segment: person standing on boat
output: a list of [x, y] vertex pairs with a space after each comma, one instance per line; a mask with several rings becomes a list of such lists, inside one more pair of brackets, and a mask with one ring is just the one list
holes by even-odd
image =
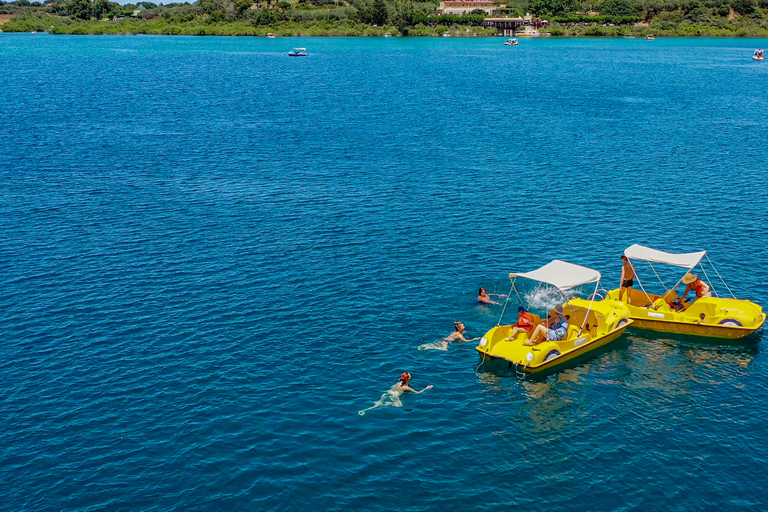
[[635, 273], [633, 268], [626, 255], [622, 255], [621, 260], [623, 264], [621, 274], [621, 280], [618, 300], [621, 301], [624, 293], [626, 292], [627, 296], [626, 304], [631, 304], [631, 289], [633, 288]]
[[688, 273], [683, 277], [682, 282], [687, 285], [685, 291], [681, 297], [681, 299], [685, 299], [690, 290], [695, 292], [696, 296], [693, 301], [703, 297], [712, 297], [711, 288], [695, 274]]
[[508, 296], [501, 294], [488, 294], [485, 288], [480, 288], [478, 298], [477, 296], [477, 301], [481, 303], [499, 305], [500, 303], [490, 299], [490, 296], [495, 296], [505, 298]]
[[507, 341], [513, 340], [515, 338], [520, 334], [524, 332], [527, 333], [531, 331], [533, 327], [533, 319], [523, 306], [518, 306], [518, 319], [517, 323], [510, 325], [513, 329], [510, 337], [507, 338]]
[[[417, 391], [409, 385], [411, 378], [411, 374], [406, 371], [401, 374], [400, 380], [385, 393], [382, 396], [372, 407], [359, 411], [358, 413], [361, 417], [368, 411], [380, 407], [389, 405], [395, 407], [402, 407], [400, 396], [407, 391], [419, 394], [433, 387], [432, 385], [428, 385], [424, 389]], [[390, 401], [385, 402], [388, 398]]]

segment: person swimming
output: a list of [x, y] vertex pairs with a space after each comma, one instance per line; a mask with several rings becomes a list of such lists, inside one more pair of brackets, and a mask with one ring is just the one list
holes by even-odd
[[411, 374], [406, 371], [400, 375], [400, 380], [387, 391], [381, 397], [372, 407], [358, 411], [359, 416], [363, 416], [367, 411], [384, 406], [402, 407], [403, 405], [400, 396], [407, 391], [419, 394], [434, 387], [431, 385], [427, 385], [423, 390], [417, 391], [409, 385], [411, 378]]
[[477, 300], [480, 303], [489, 304], [500, 305], [500, 302], [495, 301], [489, 298], [492, 296], [496, 296], [502, 298], [506, 298], [508, 295], [500, 294], [486, 293], [486, 289], [481, 287], [479, 290]]
[[420, 350], [438, 350], [447, 351], [448, 343], [455, 341], [469, 342], [478, 340], [481, 338], [466, 339], [463, 334], [466, 328], [463, 322], [454, 322], [455, 331], [444, 338], [435, 342], [422, 345], [417, 348]]

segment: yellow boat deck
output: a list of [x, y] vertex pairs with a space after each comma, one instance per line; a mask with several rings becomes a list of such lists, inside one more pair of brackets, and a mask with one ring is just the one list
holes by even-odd
[[[617, 303], [602, 301], [593, 303], [589, 312], [589, 301], [581, 299], [573, 299], [564, 304], [564, 312], [569, 318], [569, 327], [565, 339], [560, 341], [545, 341], [533, 346], [525, 345], [529, 340], [528, 334], [524, 333], [509, 341], [512, 330], [510, 325], [497, 326], [488, 331], [475, 349], [484, 357], [502, 359], [513, 363], [527, 373], [536, 373], [549, 370], [607, 344], [619, 337], [632, 322], [628, 317], [626, 310]], [[541, 320], [533, 315], [535, 323]], [[579, 332], [581, 325], [585, 327]]]
[[[766, 320], [766, 315], [758, 304], [745, 300], [729, 298], [707, 297], [686, 303], [683, 310], [677, 311], [669, 305], [678, 296], [674, 290], [670, 290], [661, 295], [647, 294], [640, 290], [630, 289], [630, 296], [628, 302], [626, 293], [622, 298], [631, 318], [634, 322], [634, 328], [664, 332], [730, 339], [738, 339], [746, 337], [762, 328]], [[605, 300], [618, 301], [619, 289], [609, 291]]]

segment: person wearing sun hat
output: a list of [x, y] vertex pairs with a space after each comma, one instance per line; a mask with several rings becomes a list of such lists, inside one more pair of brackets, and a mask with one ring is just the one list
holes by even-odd
[[682, 282], [687, 285], [685, 291], [680, 298], [684, 300], [689, 291], [694, 291], [696, 295], [694, 301], [703, 297], [711, 297], [712, 295], [710, 287], [703, 280], [699, 279], [697, 275], [689, 272], [683, 277]]
[[544, 341], [560, 341], [566, 338], [567, 332], [569, 325], [562, 305], [556, 305], [550, 314], [549, 318], [535, 327], [535, 328], [529, 336], [529, 341], [522, 343], [527, 346], [536, 345]]

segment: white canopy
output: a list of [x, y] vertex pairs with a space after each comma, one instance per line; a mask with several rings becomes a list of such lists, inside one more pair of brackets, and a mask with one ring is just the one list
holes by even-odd
[[697, 265], [706, 254], [706, 251], [690, 253], [670, 253], [653, 249], [635, 244], [625, 250], [624, 254], [629, 258], [637, 260], [662, 263], [685, 268], [691, 269]]
[[521, 277], [553, 285], [562, 291], [565, 291], [584, 284], [598, 282], [601, 278], [600, 272], [589, 268], [569, 263], [559, 260], [555, 260], [536, 270], [525, 273], [509, 273], [510, 279], [517, 277]]

